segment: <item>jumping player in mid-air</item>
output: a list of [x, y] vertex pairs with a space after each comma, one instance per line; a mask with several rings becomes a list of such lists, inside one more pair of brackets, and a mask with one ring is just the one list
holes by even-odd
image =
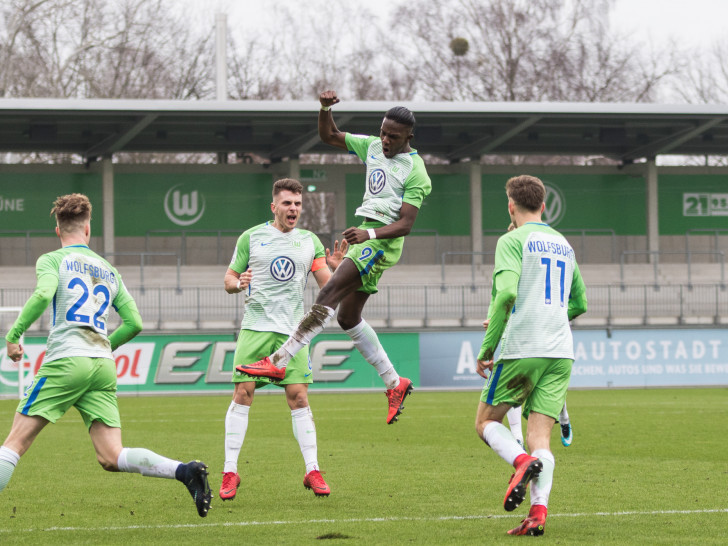
[[410, 145], [415, 123], [414, 115], [405, 106], [393, 107], [385, 113], [379, 136], [356, 135], [339, 131], [334, 122], [331, 107], [340, 102], [335, 91], [324, 91], [319, 98], [321, 106], [318, 121], [319, 135], [324, 142], [357, 155], [366, 165], [366, 187], [363, 204], [355, 211], [365, 221], [358, 227], [350, 227], [342, 233], [350, 247], [345, 259], [319, 294], [315, 303], [283, 346], [258, 362], [237, 367], [238, 370], [253, 376], [283, 379], [288, 362], [321, 331], [339, 308], [337, 317], [339, 325], [350, 337], [366, 361], [374, 366], [387, 387], [388, 409], [386, 421], [389, 425], [396, 421], [403, 408], [403, 401], [412, 389], [412, 381], [398, 374], [373, 329], [362, 317], [362, 311], [369, 297], [377, 291], [377, 285], [384, 271], [397, 263], [401, 255], [405, 236], [410, 233], [424, 199], [431, 191], [431, 182], [421, 158]]

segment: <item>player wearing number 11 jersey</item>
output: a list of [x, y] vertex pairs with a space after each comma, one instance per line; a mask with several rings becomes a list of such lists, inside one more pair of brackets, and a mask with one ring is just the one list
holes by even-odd
[[[479, 435], [498, 455], [515, 468], [504, 499], [504, 510], [513, 511], [524, 499], [529, 482], [533, 481], [530, 512], [520, 525], [508, 533], [515, 535], [543, 535], [554, 468], [554, 457], [550, 450], [551, 431], [564, 404], [574, 358], [573, 341], [569, 321], [586, 311], [585, 287], [572, 248], [564, 237], [540, 220], [544, 209], [545, 187], [539, 178], [524, 175], [509, 179], [506, 185], [509, 215], [516, 229], [500, 237], [497, 245], [493, 278], [493, 294], [488, 315], [490, 321], [478, 358], [478, 372], [485, 378], [487, 369], [492, 371], [482, 393], [476, 417], [476, 429]], [[527, 420], [527, 445], [530, 456], [501, 422], [509, 409], [520, 405]], [[493, 362], [495, 351], [502, 338], [501, 351], [497, 362]]]
[[[43, 363], [20, 402], [9, 434], [0, 450], [0, 492], [6, 487], [20, 458], [47, 424], [56, 422], [73, 406], [79, 411], [89, 432], [98, 461], [105, 470], [138, 473], [147, 476], [175, 478], [186, 486], [193, 498], [199, 515], [205, 517], [209, 509], [211, 497], [205, 464], [196, 460], [186, 464], [166, 458], [144, 448], [123, 448], [121, 440], [120, 419], [116, 396], [116, 367], [111, 352], [141, 332], [142, 322], [135, 303], [114, 267], [88, 248], [90, 237], [91, 204], [84, 194], [72, 194], [58, 197], [51, 212], [57, 221], [56, 232], [63, 248], [41, 255], [36, 264], [37, 286], [6, 337], [8, 357], [19, 363], [25, 354], [19, 338], [52, 302], [52, 324]], [[122, 325], [109, 335], [106, 328], [110, 307], [116, 309], [122, 319]]]

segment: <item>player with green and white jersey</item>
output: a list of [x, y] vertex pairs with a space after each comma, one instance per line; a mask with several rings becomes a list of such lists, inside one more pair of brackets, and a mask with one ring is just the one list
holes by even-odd
[[[207, 479], [207, 465], [196, 460], [186, 464], [162, 456], [143, 448], [124, 448], [121, 440], [120, 419], [116, 396], [116, 365], [111, 352], [137, 335], [142, 329], [141, 317], [117, 270], [107, 261], [88, 248], [90, 237], [91, 204], [84, 194], [70, 194], [57, 198], [52, 210], [57, 222], [56, 232], [63, 248], [42, 255], [36, 263], [37, 285], [6, 337], [7, 354], [14, 361], [19, 363], [25, 354], [18, 340], [52, 302], [52, 322], [43, 363], [20, 402], [9, 434], [0, 450], [0, 492], [6, 487], [20, 458], [47, 424], [56, 422], [73, 406], [79, 411], [89, 432], [99, 462], [105, 470], [138, 473], [148, 476], [177, 479], [185, 484], [193, 498], [199, 515], [204, 518], [209, 510], [211, 495]], [[122, 318], [122, 325], [109, 335], [106, 324], [112, 306]]]
[[347, 228], [342, 234], [350, 246], [346, 257], [329, 282], [320, 292], [314, 305], [282, 347], [259, 361], [237, 368], [246, 373], [260, 377], [282, 378], [288, 364], [295, 355], [310, 343], [314, 336], [322, 330], [338, 309], [337, 321], [350, 337], [366, 361], [374, 367], [386, 385], [388, 402], [387, 424], [395, 422], [403, 409], [403, 401], [412, 390], [412, 381], [398, 374], [373, 329], [362, 317], [362, 311], [370, 295], [377, 292], [377, 286], [383, 272], [398, 262], [402, 252], [404, 238], [411, 230], [424, 199], [431, 191], [431, 182], [421, 157], [410, 145], [415, 123], [414, 115], [405, 106], [393, 107], [385, 113], [379, 136], [356, 135], [340, 131], [334, 122], [331, 107], [340, 101], [335, 91], [324, 91], [319, 98], [321, 106], [318, 122], [319, 135], [324, 142], [357, 155], [366, 165], [366, 183], [363, 202], [355, 213], [364, 219], [360, 226]]
[[[543, 535], [554, 470], [554, 457], [550, 450], [551, 431], [564, 404], [574, 357], [570, 320], [586, 311], [585, 287], [572, 248], [564, 237], [540, 220], [544, 209], [545, 187], [538, 178], [522, 175], [508, 180], [506, 187], [509, 214], [516, 229], [498, 239], [493, 276], [493, 295], [488, 313], [489, 324], [478, 358], [478, 372], [485, 378], [487, 369], [491, 371], [481, 396], [476, 417], [476, 429], [480, 437], [500, 456], [515, 468], [504, 499], [504, 509], [512, 511], [524, 500], [528, 485], [532, 481], [531, 510], [520, 526], [508, 532], [514, 535]], [[529, 456], [501, 421], [510, 407], [523, 405], [523, 415], [528, 418], [527, 433]], [[494, 367], [493, 358], [498, 344], [502, 341], [501, 352]]]
[[[302, 208], [302, 185], [295, 179], [282, 179], [274, 182], [271, 209], [274, 219], [245, 231], [238, 239], [232, 259], [224, 279], [225, 290], [230, 294], [245, 293], [245, 309], [234, 357], [234, 366], [257, 360], [280, 348], [304, 316], [303, 299], [309, 272], [313, 275], [319, 286], [323, 287], [332, 276], [327, 263], [335, 269], [343, 257], [347, 244], [343, 241], [340, 249], [337, 241], [332, 255], [314, 233], [296, 227]], [[249, 414], [256, 388], [272, 383], [284, 387], [293, 422], [294, 435], [299, 443], [306, 469], [304, 485], [318, 495], [328, 495], [331, 491], [322, 476], [318, 465], [316, 432], [307, 396], [308, 386], [313, 381], [311, 364], [306, 350], [298, 353], [286, 370], [284, 377], [277, 379], [256, 377], [237, 371], [233, 374], [234, 394], [225, 418], [225, 459], [220, 496], [222, 500], [233, 500], [241, 480], [236, 467], [247, 429]]]

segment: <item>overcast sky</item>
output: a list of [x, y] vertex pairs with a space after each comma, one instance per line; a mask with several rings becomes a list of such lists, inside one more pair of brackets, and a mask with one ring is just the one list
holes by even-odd
[[[644, 39], [658, 44], [664, 42], [671, 37], [677, 39], [682, 45], [707, 46], [725, 33], [728, 17], [728, 0], [617, 0], [616, 6], [612, 13], [612, 24], [615, 29], [643, 34]], [[221, 10], [228, 13], [231, 32], [235, 33], [254, 30], [261, 20], [275, 21], [275, 10], [270, 10], [271, 2], [264, 0], [214, 0], [208, 3], [195, 2], [196, 6], [205, 6], [200, 16], [207, 17], [212, 25], [214, 11]], [[385, 15], [390, 13], [395, 6], [402, 4], [404, 0], [367, 0], [366, 5], [376, 12]], [[312, 3], [305, 0], [276, 0], [276, 3], [284, 3], [302, 11], [318, 10], [321, 3], [316, 2]], [[345, 9], [349, 0], [331, 0], [326, 4], [330, 10]], [[417, 1], [410, 1], [409, 5], [416, 9]]]

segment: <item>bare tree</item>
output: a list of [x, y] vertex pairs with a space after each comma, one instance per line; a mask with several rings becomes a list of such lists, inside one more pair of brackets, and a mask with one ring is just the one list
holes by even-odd
[[455, 0], [448, 2], [425, 0], [416, 14], [410, 14], [407, 6], [400, 8], [396, 17], [413, 38], [398, 56], [421, 83], [420, 93], [427, 98], [441, 100], [518, 101], [648, 101], [654, 99], [657, 85], [676, 69], [671, 56], [644, 57], [642, 46], [627, 37], [609, 33], [608, 14], [613, 0]]
[[160, 0], [9, 0], [2, 11], [3, 24], [0, 30], [0, 90], [5, 97], [16, 96], [77, 98], [203, 98], [211, 95], [211, 32], [196, 35], [181, 15], [169, 9], [170, 3]]

